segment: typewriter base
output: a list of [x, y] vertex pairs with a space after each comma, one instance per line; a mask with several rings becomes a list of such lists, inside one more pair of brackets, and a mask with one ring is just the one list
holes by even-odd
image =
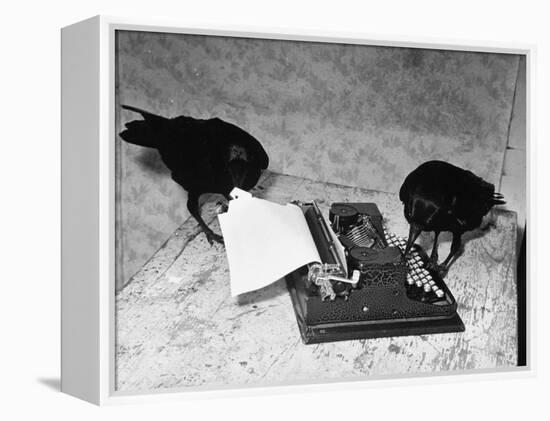
[[439, 319], [431, 318], [426, 318], [353, 322], [332, 323], [312, 325], [307, 326], [297, 294], [292, 282], [287, 282], [288, 287], [295, 312], [298, 325], [302, 339], [305, 344], [312, 344], [328, 342], [386, 337], [463, 332], [465, 327], [459, 315], [455, 313], [452, 317]]

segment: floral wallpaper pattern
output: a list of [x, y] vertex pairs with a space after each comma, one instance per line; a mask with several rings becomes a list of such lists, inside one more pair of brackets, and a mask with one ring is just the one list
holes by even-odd
[[[183, 114], [198, 118], [219, 117], [242, 127], [262, 142], [270, 157], [270, 170], [317, 180], [396, 193], [405, 175], [422, 162], [431, 159], [443, 159], [472, 170], [495, 184], [499, 182], [507, 138], [518, 65], [518, 55], [352, 45], [127, 31], [118, 31], [117, 36], [117, 134], [126, 122], [140, 116], [120, 109], [119, 104], [132, 105], [170, 117]], [[171, 180], [156, 152], [124, 143], [117, 137], [118, 198], [117, 219], [118, 286], [124, 285], [187, 216], [186, 193]]]

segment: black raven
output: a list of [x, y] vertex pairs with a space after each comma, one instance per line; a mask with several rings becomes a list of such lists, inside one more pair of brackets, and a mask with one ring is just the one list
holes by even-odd
[[211, 245], [213, 240], [223, 243], [223, 239], [209, 228], [200, 215], [199, 198], [203, 193], [219, 193], [230, 199], [229, 194], [235, 186], [248, 191], [256, 184], [263, 170], [268, 167], [269, 159], [262, 145], [252, 136], [237, 126], [217, 118], [203, 120], [181, 115], [174, 118], [165, 118], [131, 106], [121, 105], [125, 109], [142, 114], [143, 120], [134, 120], [125, 125], [126, 129], [119, 134], [121, 138], [131, 144], [157, 149], [163, 162], [171, 172], [171, 178], [188, 192], [187, 207], [190, 213], [198, 222]]
[[[461, 246], [461, 237], [463, 233], [480, 227], [483, 218], [493, 206], [505, 203], [501, 194], [495, 192], [495, 186], [485, 181], [471, 172], [442, 161], [429, 161], [422, 164], [407, 176], [399, 192], [399, 198], [404, 204], [404, 216], [411, 226], [404, 255], [407, 255], [421, 231], [434, 231], [435, 235], [430, 265], [437, 270], [444, 276]], [[453, 235], [449, 257], [438, 267], [438, 237], [441, 231], [450, 231]]]

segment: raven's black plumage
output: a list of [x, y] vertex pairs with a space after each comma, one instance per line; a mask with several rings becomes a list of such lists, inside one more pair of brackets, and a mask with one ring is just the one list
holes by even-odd
[[131, 144], [157, 149], [164, 163], [171, 172], [172, 178], [188, 192], [187, 207], [205, 232], [209, 241], [215, 240], [222, 242], [221, 236], [213, 233], [200, 216], [198, 201], [202, 193], [220, 193], [229, 199], [229, 193], [235, 186], [247, 191], [256, 185], [263, 169], [268, 167], [269, 159], [261, 144], [252, 136], [240, 128], [218, 118], [202, 120], [184, 116], [165, 118], [134, 107], [122, 105], [122, 108], [139, 113], [143, 116], [143, 120], [135, 120], [126, 124], [126, 130], [120, 133], [121, 138]]
[[[494, 185], [485, 181], [471, 172], [442, 161], [429, 161], [421, 165], [407, 176], [399, 192], [399, 196], [404, 205], [404, 214], [410, 225], [410, 231], [405, 253], [408, 253], [421, 231], [434, 231], [435, 235], [431, 258], [432, 264], [445, 274], [461, 246], [461, 237], [464, 232], [478, 228], [482, 224], [482, 219], [494, 205], [505, 203], [501, 194], [495, 192]], [[441, 231], [450, 231], [453, 235], [450, 253], [442, 265], [438, 267], [437, 240]]]

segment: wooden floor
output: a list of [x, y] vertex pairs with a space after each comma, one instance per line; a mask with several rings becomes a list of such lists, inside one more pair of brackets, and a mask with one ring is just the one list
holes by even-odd
[[[304, 346], [300, 338], [289, 294], [283, 280], [264, 289], [235, 298], [230, 297], [228, 267], [223, 245], [210, 246], [194, 220], [189, 219], [174, 233], [116, 297], [116, 390], [121, 391], [148, 391], [159, 389], [204, 386], [208, 387], [265, 385], [343, 379], [363, 379], [371, 376], [441, 372], [469, 369], [486, 369], [515, 366], [517, 350], [515, 260], [516, 214], [511, 212], [495, 212], [496, 228], [469, 236], [462, 255], [451, 268], [446, 281], [458, 302], [458, 311], [466, 327], [465, 333], [360, 340]], [[316, 200], [324, 213], [335, 201], [376, 202], [385, 218], [388, 228], [397, 235], [406, 236], [408, 230], [397, 195], [317, 182], [290, 176], [267, 173], [252, 194], [281, 204], [296, 199], [304, 201]], [[203, 214], [215, 231], [219, 232], [214, 202], [204, 205]], [[449, 239], [444, 236], [439, 255], [444, 258], [449, 247]], [[432, 241], [429, 234], [420, 238], [420, 243], [427, 248]]]

